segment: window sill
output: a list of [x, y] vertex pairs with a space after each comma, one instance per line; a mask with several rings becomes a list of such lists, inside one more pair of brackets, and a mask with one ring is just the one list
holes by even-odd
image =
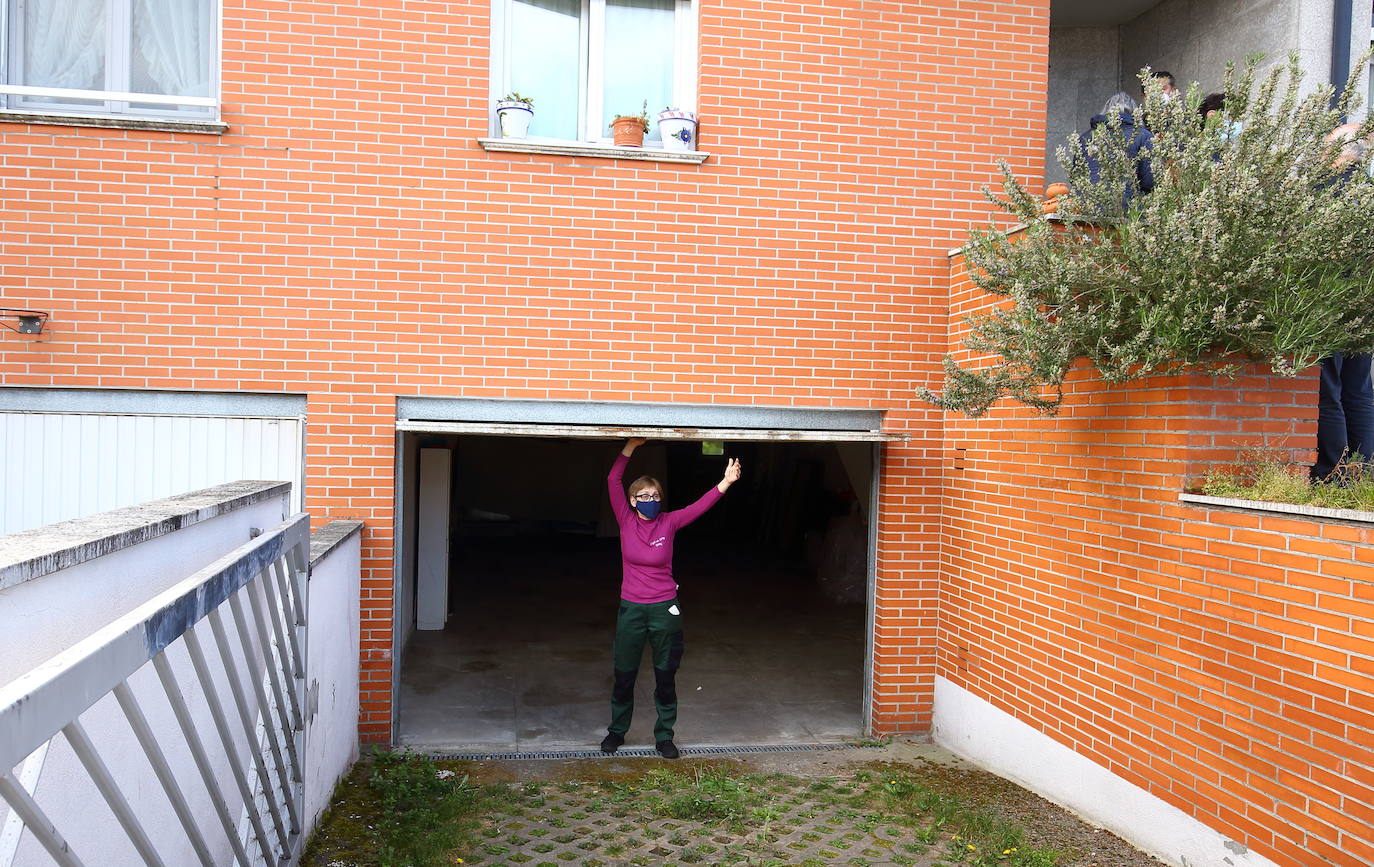
[[223, 122], [206, 120], [184, 121], [165, 119], [76, 115], [59, 115], [0, 110], [0, 122], [13, 123], [94, 127], [220, 135], [228, 131], [229, 126]]
[[631, 148], [582, 142], [564, 142], [501, 138], [478, 138], [478, 142], [485, 151], [498, 152], [526, 153], [664, 162], [700, 164], [709, 159], [710, 153], [698, 151], [671, 151], [649, 148]]

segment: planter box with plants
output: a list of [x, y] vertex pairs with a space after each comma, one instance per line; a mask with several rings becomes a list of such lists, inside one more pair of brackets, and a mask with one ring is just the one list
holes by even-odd
[[697, 119], [693, 112], [668, 107], [658, 113], [657, 120], [664, 148], [673, 151], [695, 151], [697, 147]]
[[526, 138], [533, 118], [533, 99], [512, 91], [497, 103], [497, 114], [502, 138]]
[[623, 147], [643, 147], [644, 136], [649, 130], [646, 101], [640, 113], [633, 115], [624, 114], [618, 115], [611, 121], [610, 126], [614, 144]]

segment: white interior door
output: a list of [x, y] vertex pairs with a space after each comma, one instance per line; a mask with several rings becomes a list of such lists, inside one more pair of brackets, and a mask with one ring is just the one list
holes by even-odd
[[417, 551], [416, 629], [443, 630], [448, 615], [449, 537], [451, 495], [452, 451], [445, 448], [421, 448], [419, 457]]

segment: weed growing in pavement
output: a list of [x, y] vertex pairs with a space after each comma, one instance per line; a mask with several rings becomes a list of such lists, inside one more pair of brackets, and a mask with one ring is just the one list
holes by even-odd
[[967, 806], [954, 796], [936, 791], [922, 783], [902, 775], [891, 775], [881, 786], [882, 799], [890, 810], [910, 816], [918, 822], [929, 821], [913, 833], [919, 842], [930, 844], [937, 842], [947, 833], [952, 833], [946, 844], [944, 857], [950, 861], [982, 867], [1053, 867], [1060, 861], [1060, 854], [1051, 849], [1033, 847], [1025, 844], [1022, 829], [1002, 819], [989, 810]]
[[393, 752], [376, 748], [373, 755], [372, 772], [367, 782], [378, 798], [380, 814], [372, 826], [378, 861], [384, 867], [426, 867], [449, 862], [445, 856], [461, 839], [466, 829], [462, 819], [474, 808], [477, 790], [451, 771], [441, 771], [432, 760], [408, 751]]

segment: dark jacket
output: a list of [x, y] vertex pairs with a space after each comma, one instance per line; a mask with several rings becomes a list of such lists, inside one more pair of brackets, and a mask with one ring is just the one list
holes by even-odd
[[[1149, 193], [1155, 185], [1149, 156], [1153, 146], [1153, 136], [1148, 129], [1136, 127], [1132, 112], [1123, 110], [1120, 115], [1122, 132], [1128, 156], [1135, 161], [1137, 179], [1134, 187], [1128, 184], [1123, 194], [1123, 210], [1129, 209], [1136, 188], [1141, 194]], [[1080, 155], [1088, 167], [1091, 181], [1094, 185], [1100, 181], [1100, 162], [1089, 154], [1088, 144], [1092, 139], [1094, 130], [1108, 122], [1107, 115], [1098, 114], [1091, 119], [1089, 130], [1081, 134], [1079, 139]]]

